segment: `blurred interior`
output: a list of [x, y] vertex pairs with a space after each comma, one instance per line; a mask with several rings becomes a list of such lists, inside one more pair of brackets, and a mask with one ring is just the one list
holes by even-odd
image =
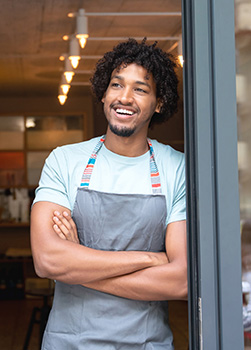
[[[140, 40], [147, 36], [149, 42], [158, 41], [158, 46], [172, 54], [177, 61], [177, 73], [180, 81], [179, 88], [180, 96], [178, 113], [167, 123], [149, 130], [149, 136], [184, 152], [184, 135], [182, 85], [182, 67], [177, 57], [182, 54], [181, 29], [181, 1], [171, 0], [66, 0], [62, 1], [48, 0], [35, 1], [29, 0], [1, 0], [0, 43], [1, 47], [0, 60], [0, 246], [0, 303], [1, 307], [0, 326], [0, 348], [4, 350], [17, 350], [25, 348], [25, 339], [34, 308], [42, 308], [47, 302], [49, 308], [53, 298], [53, 283], [45, 279], [38, 279], [34, 272], [31, 256], [29, 238], [29, 212], [44, 160], [52, 149], [59, 145], [82, 141], [105, 133], [106, 124], [101, 105], [97, 104], [91, 92], [89, 81], [98, 59], [118, 42], [131, 36]], [[236, 14], [236, 75], [239, 177], [242, 253], [242, 277], [247, 289], [245, 303], [251, 307], [250, 289], [251, 279], [251, 98], [251, 0], [235, 0]], [[58, 96], [70, 50], [70, 42], [76, 31], [77, 17], [80, 9], [84, 9], [88, 22], [88, 36], [85, 48], [79, 48], [80, 59], [64, 103], [60, 104]], [[188, 315], [186, 302], [171, 302], [170, 307], [170, 321], [174, 334], [175, 350], [188, 350]], [[35, 322], [28, 341], [30, 350], [39, 349], [41, 325]], [[251, 349], [251, 332], [245, 332], [245, 349]], [[64, 35], [68, 35], [68, 40], [63, 40]], [[35, 316], [39, 318], [41, 309]], [[142, 16], [142, 11], [149, 14]]]
[[[157, 41], [160, 48], [172, 54], [177, 62], [177, 71], [180, 81], [179, 88], [180, 96], [178, 113], [166, 124], [149, 129], [149, 136], [183, 151], [184, 146], [182, 83], [182, 67], [177, 57], [182, 54], [181, 29], [181, 2], [174, 0], [70, 0], [59, 1], [51, 0], [34, 1], [30, 0], [1, 0], [0, 43], [1, 47], [0, 60], [0, 228], [0, 299], [1, 306], [0, 333], [0, 348], [4, 350], [39, 349], [43, 322], [37, 323], [42, 318], [46, 319], [53, 297], [53, 282], [36, 276], [33, 268], [29, 238], [29, 212], [44, 161], [52, 149], [60, 145], [81, 141], [105, 133], [106, 124], [101, 105], [97, 104], [92, 94], [89, 81], [98, 59], [120, 41], [132, 37], [141, 40], [147, 36], [149, 44]], [[72, 53], [71, 42], [78, 30], [77, 25], [78, 17], [84, 14], [88, 22], [86, 26], [89, 35], [85, 47], [76, 49], [81, 59], [76, 69], [70, 69], [75, 73], [63, 104], [59, 102], [58, 95], [62, 93], [60, 86], [65, 81], [64, 73], [67, 69], [68, 58]], [[176, 349], [188, 349], [187, 302], [171, 302], [170, 307], [170, 322], [174, 333]], [[63, 40], [64, 35], [69, 37]]]

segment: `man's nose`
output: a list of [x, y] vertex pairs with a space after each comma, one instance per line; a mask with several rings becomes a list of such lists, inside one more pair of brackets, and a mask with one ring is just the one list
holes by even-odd
[[131, 104], [133, 101], [133, 93], [130, 88], [125, 88], [121, 90], [119, 97], [119, 99], [121, 103], [126, 105], [127, 104]]

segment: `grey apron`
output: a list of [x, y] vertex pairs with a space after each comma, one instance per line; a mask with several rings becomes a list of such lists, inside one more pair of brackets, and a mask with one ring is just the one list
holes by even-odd
[[[93, 290], [80, 285], [71, 285], [56, 281], [53, 305], [44, 336], [42, 349], [47, 350], [134, 350], [155, 350], [159, 349], [172, 350], [172, 336], [168, 323], [168, 306], [166, 301], [142, 301], [132, 300]], [[117, 194], [95, 191], [88, 188], [91, 175], [98, 152], [104, 141], [104, 136], [99, 142], [92, 154], [83, 175], [81, 185], [78, 189], [73, 212], [73, 217], [78, 229], [78, 233], [81, 244], [94, 249], [118, 251], [123, 250], [165, 252], [166, 204], [165, 196], [161, 194], [161, 186], [150, 139], [148, 141], [150, 148], [150, 165], [153, 194], [148, 195], [136, 194]]]

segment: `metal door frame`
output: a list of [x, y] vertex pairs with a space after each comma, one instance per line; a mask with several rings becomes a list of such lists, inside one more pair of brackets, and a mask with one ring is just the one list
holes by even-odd
[[189, 296], [189, 306], [190, 350], [202, 349], [209, 350], [240, 350], [244, 348], [243, 341], [241, 283], [241, 260], [237, 149], [237, 127], [235, 81], [234, 0], [183, 0], [183, 28], [184, 78], [185, 140], [185, 146], [187, 169], [187, 200], [188, 234]]

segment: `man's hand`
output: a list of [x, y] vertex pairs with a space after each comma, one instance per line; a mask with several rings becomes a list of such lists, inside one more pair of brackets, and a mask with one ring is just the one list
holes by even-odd
[[77, 230], [75, 223], [70, 215], [65, 211], [62, 212], [62, 214], [58, 211], [54, 211], [53, 215], [54, 215], [52, 219], [55, 224], [53, 226], [54, 231], [57, 233], [60, 238], [66, 240], [71, 241], [75, 243], [79, 243], [79, 240]]
[[[54, 230], [61, 239], [67, 240], [72, 242], [79, 243], [79, 241], [77, 233], [77, 229], [75, 223], [70, 215], [65, 211], [62, 212], [62, 215], [59, 211], [54, 211], [53, 221], [54, 223], [53, 228]], [[159, 253], [152, 253], [155, 260], [155, 264], [153, 265], [158, 266], [164, 264], [169, 263], [167, 255], [164, 251]]]
[[[162, 265], [168, 262], [161, 253], [156, 253], [144, 251], [108, 251], [93, 249], [80, 244], [77, 235], [77, 231], [75, 225], [71, 219], [71, 213], [69, 209], [53, 202], [41, 201], [34, 204], [31, 211], [31, 245], [35, 270], [39, 277], [53, 279], [71, 284], [83, 284], [114, 277], [129, 274], [133, 272], [152, 267]], [[70, 217], [63, 215], [63, 212], [67, 212]], [[61, 226], [63, 231], [57, 229]], [[57, 227], [53, 228], [56, 222]]]

